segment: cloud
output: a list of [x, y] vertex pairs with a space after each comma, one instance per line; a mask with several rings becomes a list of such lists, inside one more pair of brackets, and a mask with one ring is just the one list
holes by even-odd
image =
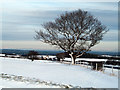
[[[33, 49], [48, 50], [60, 50], [54, 46], [49, 45], [41, 42], [42, 41], [2, 41], [2, 48], [5, 49], [12, 49], [10, 48], [17, 49]], [[116, 41], [101, 41], [100, 43], [92, 48], [93, 51], [117, 51], [118, 49], [118, 42]]]
[[103, 40], [104, 41], [118, 41], [118, 30], [110, 30], [104, 35]]
[[118, 41], [102, 41], [91, 49], [94, 51], [104, 51], [102, 52], [106, 51], [104, 52], [109, 51], [117, 52], [118, 50]]
[[117, 23], [117, 3], [84, 3], [86, 2], [80, 3], [80, 2], [76, 0], [66, 1], [65, 0], [58, 3], [59, 2], [54, 1], [52, 2], [48, 1], [30, 0], [8, 0], [10, 1], [6, 0], [8, 1], [4, 3], [4, 6], [2, 14], [3, 15], [2, 19], [2, 32], [3, 44], [3, 48], [9, 48], [28, 49], [38, 49], [51, 50], [55, 50], [56, 48], [50, 46], [38, 41], [32, 41], [35, 39], [33, 38], [35, 35], [35, 30], [39, 30], [41, 27], [40, 25], [45, 22], [52, 21], [62, 13], [63, 13], [66, 11], [71, 11], [76, 10], [80, 8], [88, 11], [96, 17], [111, 30], [106, 34], [105, 35], [103, 41], [99, 44], [94, 47], [93, 50], [100, 51], [98, 50], [105, 51], [116, 51], [117, 49], [117, 42], [118, 38]]
[[58, 49], [53, 46], [43, 43], [40, 41], [31, 41], [27, 40], [29, 41], [2, 41], [2, 48], [7, 49], [13, 48], [16, 49], [34, 49], [47, 50], [56, 50]]
[[[84, 0], [22, 0], [21, 3], [22, 1], [27, 2], [34, 2], [32, 1], [37, 2], [118, 2], [120, 0], [91, 0], [93, 1], [86, 0], [82, 1]], [[4, 0], [1, 2], [9, 2], [7, 3], [16, 2], [20, 2], [20, 0]]]
[[[65, 12], [64, 10], [48, 10], [44, 11], [36, 10], [32, 11], [32, 10], [30, 11], [26, 11], [20, 12], [16, 14], [12, 13], [6, 14], [4, 13], [2, 25], [3, 33], [3, 40], [20, 40], [21, 37], [21, 40], [33, 40], [33, 37], [35, 33], [35, 30], [39, 30], [41, 28], [41, 24], [46, 23], [44, 22], [52, 21], [61, 14]], [[109, 35], [107, 33], [107, 35], [104, 40], [109, 40], [110, 42], [110, 40], [114, 41], [112, 40], [117, 40], [116, 36], [115, 36], [117, 33], [117, 19], [116, 16], [117, 16], [115, 11], [97, 10], [89, 9], [90, 13], [97, 17], [100, 21], [108, 27], [109, 30], [110, 28], [110, 32], [112, 31], [112, 33], [109, 33], [108, 31]], [[112, 34], [115, 33], [116, 33], [116, 34]], [[111, 37], [112, 36], [114, 37]]]
[[116, 29], [117, 31], [118, 27], [118, 11], [108, 10], [95, 10], [91, 11], [90, 9], [90, 11], [94, 16], [98, 18], [98, 20], [99, 20], [110, 29]]

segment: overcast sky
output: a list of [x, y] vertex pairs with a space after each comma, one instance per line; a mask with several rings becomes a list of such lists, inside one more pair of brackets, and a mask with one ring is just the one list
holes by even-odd
[[[41, 28], [41, 24], [49, 21], [53, 21], [55, 18], [60, 17], [58, 16], [66, 11], [72, 11], [80, 9], [89, 11], [90, 13], [96, 17], [105, 25], [106, 25], [109, 30], [109, 32], [105, 35], [103, 40], [101, 44], [95, 49], [93, 50], [101, 51], [101, 48], [106, 48], [103, 50], [111, 51], [115, 51], [117, 50], [118, 32], [118, 3], [116, 2], [80, 2], [77, 0], [71, 0], [68, 2], [62, 1], [64, 0], [58, 2], [46, 0], [42, 1], [43, 0], [13, 0], [7, 1], [5, 0], [2, 4], [2, 12], [0, 10], [0, 13], [2, 13], [2, 33], [3, 48], [13, 48], [28, 49], [33, 48], [31, 49], [51, 49], [50, 46], [47, 46], [47, 48], [45, 48], [46, 46], [47, 45], [43, 45], [41, 42], [35, 41], [33, 37], [35, 36], [35, 30], [39, 30]], [[29, 43], [29, 44], [27, 43], [28, 41]], [[29, 46], [29, 47], [26, 46], [30, 45]], [[33, 44], [34, 41], [34, 46]], [[36, 46], [37, 44], [37, 48]]]

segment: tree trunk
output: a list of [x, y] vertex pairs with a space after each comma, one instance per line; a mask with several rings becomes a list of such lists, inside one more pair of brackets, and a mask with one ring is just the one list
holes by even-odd
[[72, 64], [77, 64], [75, 62], [75, 58], [73, 57], [71, 57], [72, 60]]
[[76, 60], [75, 54], [74, 56], [72, 52], [71, 54], [69, 54], [71, 58], [72, 62], [72, 64], [75, 64], [75, 58]]

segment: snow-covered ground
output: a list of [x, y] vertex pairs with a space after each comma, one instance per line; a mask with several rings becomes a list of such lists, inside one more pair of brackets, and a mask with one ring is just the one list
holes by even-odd
[[[118, 69], [112, 69], [113, 66], [114, 67], [120, 67], [120, 66], [116, 65], [108, 65], [104, 64], [104, 66], [107, 66], [112, 67], [110, 68], [104, 67], [104, 73], [106, 74], [118, 76]], [[76, 61], [80, 61], [81, 60], [86, 61], [90, 61], [95, 62], [93, 61], [97, 62], [101, 61], [105, 62], [109, 59], [101, 59], [87, 58], [77, 58]], [[88, 64], [88, 62], [80, 62], [82, 63], [81, 66], [89, 68], [91, 68], [91, 66], [87, 66]], [[71, 58], [66, 58], [63, 60], [67, 61], [71, 61]]]
[[[101, 72], [94, 71], [90, 69], [87, 69], [87, 68], [75, 65], [71, 65], [58, 63], [57, 62], [40, 60], [33, 61], [33, 62], [27, 59], [8, 58], [1, 57], [0, 58], [0, 65], [2, 65], [1, 73], [5, 73], [14, 75], [26, 77], [35, 78], [39, 79], [43, 81], [47, 81], [49, 82], [51, 81], [56, 83], [65, 84], [69, 84], [75, 86], [79, 86], [83, 88], [87, 88], [91, 87], [96, 88], [118, 88], [118, 77], [116, 76], [112, 76], [105, 74], [104, 74]], [[12, 83], [12, 81], [8, 82], [10, 81], [3, 80], [3, 86], [0, 86], [1, 87], [10, 87], [10, 83]], [[26, 85], [22, 83], [22, 85], [19, 81], [18, 83], [13, 82], [14, 86], [11, 87], [17, 87], [14, 85], [21, 85], [21, 87], [26, 87]], [[28, 86], [29, 87], [34, 87], [33, 83], [32, 85]], [[34, 86], [37, 87], [39, 86]]]
[[43, 84], [39, 84], [26, 82], [21, 82], [12, 80], [8, 80], [2, 79], [0, 77], [0, 89], [3, 88], [61, 88], [57, 86], [51, 86]]
[[13, 75], [7, 74], [2, 73], [1, 75], [0, 73], [0, 88], [4, 88], [2, 87], [7, 88], [28, 88], [32, 87], [37, 88], [66, 88], [71, 86], [69, 85], [70, 86], [59, 84], [55, 84], [57, 83], [43, 81], [39, 80], [40, 79], [26, 77]]

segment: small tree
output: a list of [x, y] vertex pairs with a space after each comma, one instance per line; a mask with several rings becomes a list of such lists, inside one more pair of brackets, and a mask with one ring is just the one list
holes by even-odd
[[34, 51], [29, 51], [28, 56], [28, 58], [32, 60], [33, 61], [35, 59], [37, 59], [38, 52]]
[[72, 61], [72, 64], [75, 64], [75, 60], [76, 58], [81, 56], [92, 48], [92, 47], [100, 42], [100, 40], [102, 40], [104, 34], [108, 31], [104, 25], [96, 18], [86, 11], [80, 10], [79, 8], [79, 10], [71, 12], [67, 12], [64, 14], [60, 15], [60, 17], [54, 20], [56, 21], [52, 22], [48, 22], [42, 25], [44, 29], [39, 31], [36, 31], [36, 34], [35, 39], [40, 40], [45, 43], [47, 43], [51, 45], [54, 45], [60, 48], [66, 52], [68, 52], [71, 57]]

